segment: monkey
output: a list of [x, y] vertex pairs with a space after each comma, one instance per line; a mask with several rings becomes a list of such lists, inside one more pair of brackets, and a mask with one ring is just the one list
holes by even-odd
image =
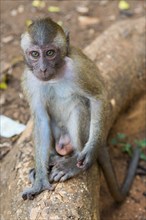
[[26, 65], [22, 79], [22, 86], [30, 107], [32, 116], [34, 121], [34, 128], [35, 164], [35, 168], [32, 172], [32, 187], [23, 191], [22, 196], [24, 200], [28, 199], [32, 199], [38, 194], [45, 190], [53, 190], [52, 182], [65, 181], [90, 168], [94, 162], [98, 162], [102, 170], [113, 198], [118, 202], [122, 202], [129, 192], [136, 170], [140, 154], [139, 149], [135, 149], [132, 161], [129, 168], [127, 176], [121, 188], [119, 187], [111, 161], [107, 146], [107, 139], [108, 135], [106, 111], [108, 106], [106, 86], [103, 78], [95, 64], [79, 49], [72, 46], [69, 41], [69, 34], [64, 31], [62, 27], [52, 20], [49, 17], [36, 20], [29, 26], [27, 31], [22, 35], [21, 42], [21, 46], [24, 53], [24, 58]]

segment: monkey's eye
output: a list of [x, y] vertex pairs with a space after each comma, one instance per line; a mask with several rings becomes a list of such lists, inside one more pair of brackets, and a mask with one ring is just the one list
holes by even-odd
[[31, 53], [30, 53], [33, 58], [38, 58], [39, 56], [39, 52], [35, 51], [31, 51]]
[[46, 56], [49, 56], [50, 57], [54, 55], [55, 54], [55, 50], [50, 50], [46, 51]]

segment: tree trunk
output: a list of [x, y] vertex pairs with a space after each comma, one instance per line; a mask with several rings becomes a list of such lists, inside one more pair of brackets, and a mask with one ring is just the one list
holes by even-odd
[[[32, 122], [30, 121], [25, 132], [22, 135], [12, 150], [3, 160], [1, 168], [1, 193], [1, 208], [2, 220], [6, 220], [10, 219], [17, 220], [50, 220], [85, 219], [99, 220], [99, 195], [100, 183], [99, 170], [97, 165], [93, 165], [91, 169], [70, 180], [63, 183], [59, 183], [55, 184], [55, 191], [48, 192], [46, 191], [37, 196], [33, 201], [23, 201], [21, 197], [21, 193], [25, 186], [28, 185], [28, 179], [27, 175], [28, 171], [33, 165], [33, 148], [31, 140]], [[110, 109], [107, 109], [106, 115], [107, 117], [107, 126], [109, 131], [119, 112], [125, 108], [130, 102], [134, 98], [143, 93], [145, 88], [144, 77], [145, 65], [144, 67], [145, 49], [145, 19], [143, 18], [133, 20], [127, 20], [119, 22], [112, 26], [104, 32], [84, 50], [88, 57], [95, 61], [106, 82], [108, 93], [108, 97], [110, 104]]]

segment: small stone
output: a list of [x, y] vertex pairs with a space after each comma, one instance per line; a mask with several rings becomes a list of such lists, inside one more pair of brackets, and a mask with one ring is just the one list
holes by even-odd
[[85, 26], [97, 24], [99, 23], [99, 19], [94, 17], [83, 16], [79, 16], [78, 19], [78, 20], [82, 26]]
[[24, 99], [24, 97], [23, 93], [19, 93], [19, 95], [20, 99]]
[[81, 14], [88, 14], [89, 10], [87, 7], [83, 6], [79, 6], [76, 8], [77, 12], [79, 12]]
[[111, 99], [110, 102], [113, 107], [117, 104], [116, 103], [115, 99]]
[[6, 99], [5, 93], [4, 95], [3, 93], [0, 97], [0, 105], [3, 105], [5, 103]]
[[20, 13], [23, 13], [24, 11], [24, 6], [22, 5], [20, 5], [17, 10], [19, 14]]
[[34, 220], [37, 219], [38, 213], [40, 212], [39, 207], [34, 207], [36, 208], [32, 208], [30, 212], [30, 220]]
[[89, 32], [90, 35], [92, 35], [96, 32], [95, 31], [94, 29], [90, 29]]
[[116, 20], [116, 16], [114, 15], [110, 15], [108, 18], [109, 21], [115, 21]]
[[134, 9], [134, 13], [137, 14], [139, 14], [143, 12], [143, 7], [139, 6], [140, 7], [137, 7]]
[[142, 179], [140, 177], [140, 176], [137, 175], [136, 178], [138, 180]]
[[11, 16], [16, 16], [18, 13], [16, 9], [14, 9], [10, 12], [11, 14]]
[[108, 1], [109, 0], [100, 0], [99, 5], [103, 6], [107, 5]]
[[[4, 61], [2, 61], [1, 64], [1, 73], [5, 72], [6, 71], [10, 68], [11, 64]], [[0, 79], [1, 81], [2, 76], [1, 74]]]

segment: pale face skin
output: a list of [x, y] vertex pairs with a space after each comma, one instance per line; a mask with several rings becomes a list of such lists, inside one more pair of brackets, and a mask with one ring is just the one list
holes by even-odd
[[27, 64], [33, 72], [33, 73], [39, 80], [44, 81], [48, 81], [56, 77], [56, 71], [58, 67], [58, 63], [60, 68], [64, 63], [63, 59], [60, 58], [60, 49], [53, 45], [44, 46], [32, 45], [31, 47], [26, 50], [26, 60]]

